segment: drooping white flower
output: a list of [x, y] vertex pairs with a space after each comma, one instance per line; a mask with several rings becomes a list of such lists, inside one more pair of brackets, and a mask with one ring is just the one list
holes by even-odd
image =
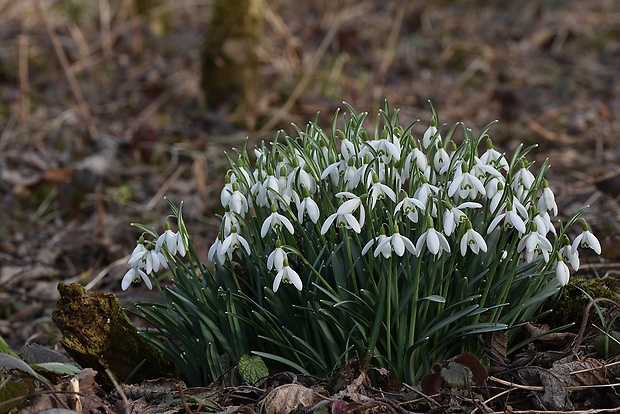
[[449, 165], [450, 161], [450, 156], [444, 148], [441, 142], [437, 142], [437, 150], [434, 156], [433, 161], [434, 167], [436, 172], [441, 173]]
[[566, 286], [570, 279], [570, 271], [567, 265], [562, 259], [561, 254], [556, 263], [555, 272], [556, 278], [560, 286]]
[[135, 267], [141, 262], [143, 262], [144, 257], [147, 252], [147, 248], [144, 244], [144, 238], [140, 237], [138, 241], [136, 246], [132, 252], [128, 263], [131, 267]]
[[233, 227], [239, 227], [239, 216], [235, 213], [229, 210], [223, 214], [222, 219], [221, 227], [223, 230], [223, 237], [228, 236], [231, 232]]
[[466, 220], [467, 215], [461, 210], [467, 208], [480, 208], [483, 206], [479, 203], [475, 202], [466, 202], [462, 203], [456, 207], [453, 207], [447, 200], [446, 203], [448, 207], [444, 212], [443, 221], [443, 229], [444, 233], [449, 237], [459, 224]]
[[438, 131], [436, 127], [437, 126], [431, 125], [425, 132], [423, 136], [422, 145], [425, 150], [429, 148], [432, 144], [436, 145], [437, 141], [441, 141], [441, 136], [438, 132]]
[[370, 207], [372, 210], [375, 207], [377, 200], [383, 199], [386, 196], [394, 202], [396, 201], [396, 195], [394, 191], [387, 185], [380, 182], [377, 174], [373, 173], [373, 183], [370, 187], [369, 195]]
[[548, 239], [543, 235], [537, 231], [535, 223], [532, 223], [532, 228], [530, 232], [522, 238], [517, 246], [517, 251], [520, 253], [525, 251], [525, 260], [529, 263], [540, 253], [543, 255], [545, 262], [549, 262], [549, 253], [553, 251], [553, 247]]
[[[485, 197], [486, 192], [484, 185], [476, 176], [467, 171], [462, 170], [461, 172], [456, 174], [448, 188], [448, 195], [451, 197], [457, 193], [461, 199], [475, 199], [479, 193], [480, 194]], [[463, 165], [462, 168], [466, 168]]]
[[250, 247], [247, 241], [244, 237], [237, 233], [236, 229], [233, 230], [221, 243], [218, 248], [218, 259], [224, 257], [228, 257], [229, 260], [232, 259], [232, 255], [234, 251], [238, 248], [243, 248], [248, 255], [252, 254], [251, 253]]
[[486, 165], [491, 165], [498, 169], [503, 169], [508, 172], [509, 166], [504, 154], [501, 153], [494, 148], [491, 139], [487, 139], [486, 144], [487, 150], [480, 157], [480, 162]]
[[380, 244], [381, 244], [381, 242], [387, 238], [387, 237], [383, 228], [381, 228], [381, 232], [379, 236], [373, 238], [366, 243], [361, 252], [362, 255], [365, 255], [375, 243]]
[[[415, 250], [420, 254], [425, 243], [429, 251], [434, 255], [440, 256], [443, 250], [450, 254], [450, 247], [447, 240], [443, 234], [439, 232], [431, 225], [418, 239], [415, 246]], [[431, 216], [426, 216], [429, 218]]]
[[169, 253], [174, 256], [178, 252], [180, 256], [184, 257], [186, 253], [185, 246], [181, 234], [178, 232], [174, 232], [168, 228], [163, 234], [158, 237], [155, 248], [157, 251], [161, 251], [161, 247], [165, 246]]
[[[526, 232], [526, 228], [524, 220], [518, 214], [514, 203], [512, 201], [508, 203], [504, 203], [496, 212], [496, 215], [489, 225], [487, 230], [487, 234], [489, 234], [496, 228], [500, 221], [504, 220], [506, 225], [514, 227], [520, 234], [524, 234]], [[497, 211], [502, 211], [506, 209], [503, 213], [497, 215]]]
[[481, 251], [486, 252], [487, 250], [487, 245], [483, 237], [471, 227], [471, 223], [468, 222], [468, 227], [466, 231], [461, 239], [460, 243], [460, 247], [461, 255], [465, 256], [468, 246], [473, 253], [477, 254]]
[[405, 159], [402, 170], [403, 181], [406, 178], [411, 178], [412, 174], [416, 170], [421, 173], [424, 173], [428, 166], [428, 161], [426, 155], [415, 145], [411, 150]]
[[540, 212], [545, 212], [552, 211], [554, 216], [557, 216], [558, 212], [558, 209], [553, 191], [549, 188], [548, 181], [543, 179], [543, 189], [542, 194], [538, 200], [537, 207]]
[[571, 244], [570, 246], [570, 241], [567, 235], [564, 235], [562, 243], [563, 243], [562, 247], [560, 248], [559, 252], [563, 259], [568, 259], [569, 262], [574, 271], [578, 271], [580, 266], [579, 254], [578, 250], [573, 250]]
[[281, 282], [291, 283], [300, 291], [302, 290], [303, 284], [300, 277], [296, 271], [290, 267], [288, 261], [285, 259], [282, 269], [278, 271], [273, 284], [273, 291], [277, 292], [278, 289]]
[[148, 289], [152, 289], [152, 284], [150, 279], [146, 273], [138, 266], [134, 266], [129, 269], [124, 276], [121, 283], [121, 287], [123, 291], [127, 289], [132, 282], [138, 282], [141, 280], [143, 280], [148, 288]]
[[419, 212], [425, 212], [426, 207], [421, 201], [416, 198], [412, 197], [405, 197], [395, 206], [395, 214], [402, 210], [403, 214], [405, 214], [410, 221], [417, 223], [419, 218]]
[[142, 237], [141, 237], [128, 262], [131, 267], [139, 267], [144, 269], [147, 274], [149, 274], [154, 271], [157, 272], [162, 267], [167, 268], [167, 263], [165, 258], [158, 248], [152, 246], [148, 249], [143, 243], [144, 241]]
[[284, 262], [287, 261], [287, 255], [285, 251], [278, 245], [269, 255], [267, 261], [267, 266], [268, 270], [274, 269], [278, 272], [284, 268]]
[[261, 182], [257, 182], [252, 188], [252, 192], [255, 196], [255, 201], [258, 206], [263, 207], [269, 207], [274, 202], [278, 200], [276, 194], [279, 194], [280, 188], [280, 184], [278, 179], [273, 175], [269, 175]]
[[262, 225], [261, 230], [261, 237], [265, 237], [270, 229], [272, 229], [277, 233], [281, 231], [283, 226], [288, 230], [290, 234], [294, 234], [294, 229], [293, 225], [289, 219], [285, 216], [277, 212], [277, 208], [275, 204], [272, 204], [271, 209], [271, 213], [265, 220]]
[[[349, 199], [339, 206], [336, 212], [327, 217], [321, 228], [321, 234], [325, 234], [329, 229], [329, 228], [336, 220], [336, 225], [339, 227], [349, 228], [353, 229], [356, 233], [360, 233], [365, 220], [365, 210], [363, 206], [361, 198], [352, 193], [345, 192], [341, 192], [336, 194], [337, 197], [347, 197]], [[352, 213], [354, 212], [359, 209], [359, 221]]]
[[304, 199], [297, 203], [298, 217], [298, 221], [303, 224], [303, 220], [306, 215], [309, 217], [312, 222], [316, 224], [320, 216], [320, 210], [318, 205], [314, 199], [313, 200], [308, 194]]
[[533, 184], [535, 180], [535, 177], [532, 172], [527, 169], [524, 162], [522, 162], [522, 166], [514, 175], [512, 183], [512, 187], [514, 194], [519, 200], [523, 201], [527, 195]]
[[583, 248], [590, 248], [595, 252], [600, 255], [601, 253], [601, 246], [599, 241], [595, 235], [589, 230], [589, 226], [587, 224], [584, 219], [583, 224], [583, 232], [573, 239], [572, 250], [574, 253], [580, 245]]
[[224, 254], [219, 255], [220, 249], [222, 242], [219, 238], [218, 236], [216, 239], [209, 249], [207, 257], [209, 261], [216, 261], [221, 264], [224, 264], [226, 259], [226, 255]]
[[418, 251], [410, 239], [400, 234], [397, 229], [391, 236], [388, 236], [379, 242], [373, 253], [376, 258], [381, 253], [385, 258], [389, 258], [393, 251], [398, 256], [403, 256], [406, 250], [415, 255], [419, 255]]

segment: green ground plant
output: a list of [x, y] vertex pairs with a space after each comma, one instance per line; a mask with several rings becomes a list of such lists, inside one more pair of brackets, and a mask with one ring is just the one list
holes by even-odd
[[[476, 134], [460, 122], [447, 130], [440, 126], [436, 110], [421, 138], [414, 133], [415, 124], [401, 125], [397, 111], [390, 111], [387, 102], [376, 118], [373, 131], [364, 129], [367, 113], [358, 113], [348, 105], [346, 114], [335, 113], [331, 127], [325, 131], [312, 121], [292, 137], [281, 131], [272, 141], [249, 150], [245, 146], [232, 157], [220, 199], [224, 210], [220, 231], [208, 254], [210, 263], [202, 263], [183, 219], [183, 205], [169, 202], [172, 212], [163, 235], [146, 227], [128, 263], [132, 266], [121, 283], [124, 290], [134, 281], [142, 280], [150, 287], [154, 284], [161, 294], [162, 303], [138, 303], [139, 312], [157, 329], [143, 333], [172, 357], [190, 384], [207, 384], [225, 373], [245, 355], [257, 355], [277, 366], [304, 373], [325, 374], [354, 357], [392, 370], [400, 380], [415, 384], [436, 363], [465, 351], [478, 353], [478, 334], [503, 330], [511, 337], [518, 327], [534, 318], [542, 303], [570, 281], [569, 263], [575, 271], [579, 266], [579, 247], [591, 248], [600, 254], [600, 243], [582, 220], [583, 231], [571, 242], [567, 232], [584, 210], [577, 211], [566, 223], [553, 222], [558, 214], [554, 196], [545, 177], [547, 161], [538, 167], [536, 175], [526, 156], [534, 148], [519, 146], [510, 158], [496, 150], [488, 134], [492, 123]], [[152, 276], [162, 268], [170, 268], [173, 284], [165, 286]]]

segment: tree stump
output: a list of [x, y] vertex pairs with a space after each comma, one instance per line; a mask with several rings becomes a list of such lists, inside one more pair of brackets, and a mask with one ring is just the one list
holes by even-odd
[[129, 320], [115, 295], [86, 291], [82, 285], [76, 283], [68, 285], [61, 282], [58, 287], [60, 297], [52, 314], [52, 319], [63, 334], [61, 344], [80, 366], [94, 368], [98, 373], [97, 379], [101, 386], [109, 390], [115, 388], [104, 370], [109, 369], [119, 381], [133, 383], [140, 382], [144, 380], [165, 377], [177, 377], [178, 373], [173, 363], [161, 352], [153, 347], [138, 333], [138, 329]]

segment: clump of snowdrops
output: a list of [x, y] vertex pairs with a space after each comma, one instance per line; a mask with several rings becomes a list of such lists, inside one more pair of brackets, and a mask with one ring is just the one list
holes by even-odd
[[[535, 316], [542, 303], [569, 282], [570, 268], [579, 269], [579, 248], [590, 248], [600, 254], [600, 244], [578, 211], [563, 224], [555, 218], [559, 211], [545, 175], [549, 167], [546, 161], [536, 168], [525, 157], [533, 147], [519, 146], [511, 157], [496, 150], [488, 134], [491, 123], [478, 134], [460, 123], [443, 131], [435, 111], [423, 134], [414, 133], [414, 124], [401, 126], [397, 111], [390, 112], [386, 103], [371, 132], [363, 128], [366, 113], [358, 114], [348, 105], [348, 114], [335, 114], [330, 130], [324, 130], [312, 122], [291, 136], [281, 131], [272, 142], [238, 150], [232, 158], [221, 194], [221, 228], [207, 254], [212, 266], [199, 261], [195, 246], [183, 221], [182, 208], [170, 202], [176, 233], [167, 221], [163, 235], [146, 227], [130, 260], [131, 268], [123, 280], [122, 288], [139, 279], [160, 290], [162, 302], [137, 304], [144, 317], [157, 329], [144, 333], [174, 359], [190, 384], [205, 384], [221, 376], [245, 354], [259, 355], [274, 367], [290, 369], [303, 373], [324, 374], [355, 357], [392, 370], [400, 379], [414, 384], [436, 363], [464, 351], [478, 352], [478, 334], [504, 330], [510, 337]], [[169, 268], [173, 275], [172, 286], [163, 286], [153, 275], [161, 268]], [[571, 242], [566, 231], [575, 223], [584, 229]]]

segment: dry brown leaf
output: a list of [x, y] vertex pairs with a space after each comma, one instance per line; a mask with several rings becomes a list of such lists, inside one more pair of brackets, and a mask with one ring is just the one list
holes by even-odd
[[315, 395], [314, 390], [299, 384], [286, 384], [273, 389], [259, 404], [261, 413], [270, 414], [287, 413], [299, 408], [303, 408], [308, 407], [315, 403]]

